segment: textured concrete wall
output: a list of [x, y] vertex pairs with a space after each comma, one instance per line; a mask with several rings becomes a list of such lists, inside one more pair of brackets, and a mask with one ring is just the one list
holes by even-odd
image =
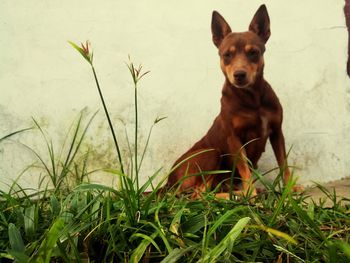
[[[67, 44], [66, 40], [79, 41], [90, 40], [93, 46], [96, 68], [123, 147], [126, 151], [124, 124], [131, 140], [133, 129], [133, 92], [131, 79], [124, 63], [130, 54], [136, 63], [140, 62], [152, 72], [141, 82], [139, 91], [141, 143], [145, 142], [148, 129], [157, 115], [169, 117], [155, 127], [142, 172], [144, 179], [161, 166], [166, 171], [177, 157], [204, 134], [219, 111], [220, 92], [224, 79], [219, 67], [217, 51], [211, 41], [210, 22], [212, 9], [218, 10], [226, 19], [234, 31], [245, 31], [255, 11], [263, 1], [226, 0], [220, 1], [145, 1], [87, 0], [83, 1], [1, 0], [0, 5], [0, 59], [1, 63], [0, 76], [0, 137], [14, 130], [32, 125], [31, 117], [35, 117], [52, 138], [57, 149], [62, 145], [70, 124], [82, 108], [90, 114], [101, 107], [90, 70], [86, 62]], [[283, 103], [285, 115], [284, 126], [287, 147], [292, 147], [290, 154], [290, 163], [300, 168], [296, 172], [304, 183], [314, 180], [322, 182], [333, 180], [349, 175], [350, 157], [349, 115], [350, 105], [350, 82], [346, 75], [347, 33], [343, 11], [344, 2], [331, 0], [288, 1], [273, 0], [266, 2], [270, 16], [272, 35], [268, 42], [265, 57], [265, 75]], [[36, 160], [32, 153], [18, 141], [31, 147], [47, 158], [45, 144], [38, 131], [30, 131], [0, 145], [0, 178], [6, 182], [17, 177], [25, 168]], [[102, 110], [89, 129], [87, 144], [93, 148], [91, 162], [94, 167], [113, 166], [116, 161], [113, 146]], [[269, 147], [260, 162], [261, 170], [267, 170], [277, 165]], [[39, 175], [32, 170], [25, 173], [22, 179], [24, 185], [34, 186]], [[106, 174], [100, 174], [98, 180], [107, 180]]]

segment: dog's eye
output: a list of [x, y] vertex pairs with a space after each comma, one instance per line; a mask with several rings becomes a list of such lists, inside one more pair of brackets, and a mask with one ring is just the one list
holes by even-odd
[[230, 52], [226, 52], [223, 54], [223, 58], [226, 60], [230, 60], [232, 57], [232, 53]]
[[257, 59], [259, 55], [259, 51], [254, 49], [252, 49], [248, 51], [247, 54], [247, 55], [250, 59], [255, 60]]

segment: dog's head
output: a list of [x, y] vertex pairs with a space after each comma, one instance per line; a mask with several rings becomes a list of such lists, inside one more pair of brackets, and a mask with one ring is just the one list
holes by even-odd
[[218, 12], [214, 11], [212, 15], [212, 21], [211, 25], [213, 42], [219, 48], [220, 62], [221, 68], [227, 80], [236, 88], [249, 88], [256, 82], [257, 78], [262, 76], [264, 64], [263, 54], [265, 50], [265, 44], [270, 36], [270, 22], [266, 7], [265, 5], [261, 5], [255, 14], [249, 26], [249, 31], [240, 33], [233, 33], [230, 27], [223, 17]]

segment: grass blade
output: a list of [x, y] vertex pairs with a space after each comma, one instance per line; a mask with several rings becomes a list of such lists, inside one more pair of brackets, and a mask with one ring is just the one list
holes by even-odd
[[300, 262], [305, 262], [304, 260], [288, 250], [280, 246], [276, 245], [273, 246], [277, 249], [277, 250], [282, 252], [286, 254], [291, 256], [292, 257], [297, 259], [299, 263]]
[[37, 219], [38, 221], [36, 205], [33, 205], [25, 209], [24, 218], [24, 226], [25, 232], [27, 237], [32, 238], [36, 232], [37, 226]]
[[19, 230], [18, 229], [13, 223], [10, 223], [8, 228], [8, 232], [10, 245], [12, 250], [16, 252], [24, 252], [25, 250], [25, 248], [23, 240]]
[[216, 219], [214, 224], [213, 225], [209, 230], [207, 236], [208, 234], [208, 238], [209, 237], [214, 234], [214, 233], [217, 229], [219, 227], [229, 218], [236, 212], [235, 209], [234, 210], [230, 210], [228, 211], [218, 219]]
[[294, 179], [289, 180], [287, 185], [284, 190], [281, 197], [279, 198], [277, 206], [274, 210], [274, 212], [269, 223], [269, 226], [271, 226], [274, 224], [277, 217], [281, 212], [286, 199], [287, 199], [288, 195], [291, 193], [292, 189], [296, 182], [296, 179], [292, 178]]
[[[180, 259], [184, 256], [190, 251], [196, 249], [197, 249], [197, 247], [191, 246], [190, 247], [184, 248], [176, 248], [164, 258], [161, 262], [162, 263], [172, 263], [181, 262]], [[184, 262], [183, 260], [182, 262]]]
[[50, 263], [51, 256], [54, 248], [56, 245], [56, 243], [62, 234], [62, 231], [64, 227], [64, 220], [62, 219], [57, 219], [53, 224], [49, 230], [45, 238], [42, 242], [38, 250], [37, 255], [32, 258], [34, 260], [31, 262], [37, 262]]
[[[130, 262], [132, 263], [136, 263], [140, 261], [145, 252], [146, 249], [151, 243], [157, 245], [156, 243], [154, 242], [154, 238], [156, 238], [159, 232], [157, 231], [154, 233], [149, 237], [145, 238], [146, 237], [145, 235], [141, 235], [141, 236], [143, 239], [140, 243], [135, 249], [132, 254], [130, 258]], [[156, 247], [156, 248], [158, 247], [159, 250], [159, 247], [157, 246]]]
[[305, 224], [309, 225], [311, 230], [319, 236], [323, 241], [327, 242], [327, 240], [323, 234], [319, 227], [315, 222], [315, 221], [310, 218], [307, 213], [307, 212], [301, 209], [296, 201], [295, 201], [290, 195], [289, 200], [293, 208], [300, 218]]
[[350, 259], [350, 245], [347, 243], [340, 241], [338, 242], [337, 243], [338, 247], [341, 249], [348, 259], [349, 261]]
[[0, 139], [0, 143], [5, 140], [17, 134], [21, 133], [25, 131], [31, 130], [34, 128], [30, 127], [32, 128], [25, 128], [11, 133], [6, 135], [1, 138]]
[[218, 262], [218, 260], [221, 254], [226, 250], [231, 247], [244, 228], [248, 223], [251, 219], [249, 217], [245, 217], [240, 219], [225, 237], [220, 241], [218, 245], [215, 246], [205, 257], [202, 261], [203, 262]]

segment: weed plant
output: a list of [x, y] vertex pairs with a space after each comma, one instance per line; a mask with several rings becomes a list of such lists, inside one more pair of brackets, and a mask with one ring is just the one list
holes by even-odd
[[[267, 190], [253, 199], [245, 198], [226, 200], [217, 199], [213, 190], [202, 194], [201, 198], [194, 200], [185, 195], [177, 196], [171, 191], [158, 194], [166, 175], [158, 184], [154, 184], [154, 178], [162, 175], [161, 170], [156, 171], [142, 186], [139, 181], [140, 169], [147, 147], [153, 126], [150, 130], [144, 151], [140, 154], [137, 147], [138, 143], [137, 116], [135, 129], [134, 170], [129, 174], [125, 174], [117, 138], [113, 128], [92, 61], [93, 57], [87, 45], [80, 47], [71, 43], [91, 65], [96, 83], [116, 148], [119, 165], [106, 170], [121, 177], [121, 185], [118, 189], [99, 184], [88, 183], [87, 177], [93, 171], [88, 171], [88, 153], [79, 154], [82, 150], [81, 146], [93, 116], [83, 125], [83, 116], [79, 116], [68, 144], [57, 154], [51, 142], [38, 124], [34, 121], [46, 143], [50, 160], [47, 164], [42, 157], [33, 150], [46, 174], [47, 184], [42, 180], [42, 191], [29, 195], [15, 181], [8, 192], [0, 191], [0, 262], [7, 262], [179, 262], [350, 262], [350, 213], [349, 206], [343, 204], [344, 199], [338, 199], [335, 192], [331, 193], [323, 187], [318, 186], [333, 202], [331, 207], [326, 207], [324, 201], [306, 201], [307, 195], [293, 193], [294, 180], [284, 187], [281, 182], [282, 170], [273, 183], [263, 181], [263, 176], [258, 170], [252, 170], [257, 179], [262, 181]], [[138, 115], [137, 100], [137, 86], [144, 74], [141, 67], [135, 67], [131, 61], [127, 64], [133, 79], [135, 96], [135, 114]], [[0, 143], [8, 137], [16, 134], [16, 132], [0, 139]], [[151, 192], [143, 193], [151, 187]], [[157, 118], [154, 124], [162, 119]]]

